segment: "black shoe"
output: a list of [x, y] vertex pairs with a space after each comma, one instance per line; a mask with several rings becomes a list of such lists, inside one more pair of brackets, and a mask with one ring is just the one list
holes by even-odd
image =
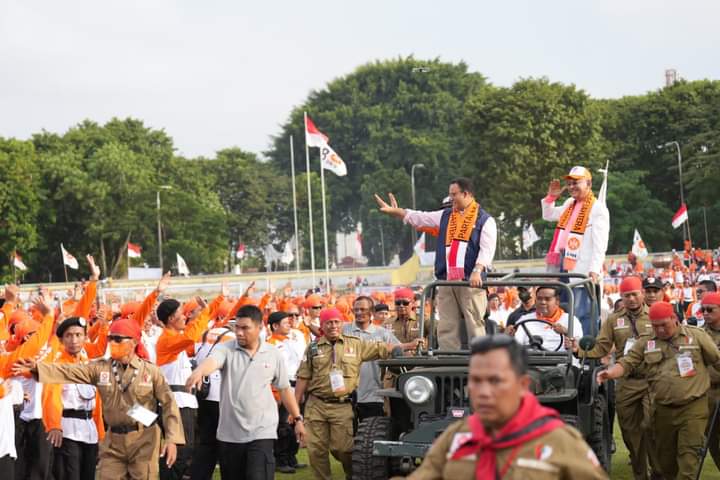
[[290, 466], [278, 466], [277, 468], [276, 466], [276, 471], [281, 473], [288, 474], [294, 474], [296, 469]]
[[293, 468], [298, 469], [306, 468], [309, 465], [302, 463], [297, 463], [293, 465]]

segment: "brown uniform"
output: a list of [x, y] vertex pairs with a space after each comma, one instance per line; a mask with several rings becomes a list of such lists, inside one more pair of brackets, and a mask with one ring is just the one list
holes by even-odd
[[123, 372], [118, 369], [121, 385], [116, 381], [111, 360], [102, 359], [85, 364], [57, 364], [39, 363], [37, 367], [40, 383], [70, 383], [96, 385], [102, 399], [104, 420], [108, 425], [108, 432], [100, 447], [99, 479], [125, 479], [140, 480], [157, 478], [159, 467], [160, 430], [158, 426], [144, 427], [125, 413], [134, 405], [138, 404], [155, 413], [159, 401], [162, 408], [162, 418], [166, 441], [182, 445], [185, 441], [179, 412], [172, 393], [163, 375], [157, 366], [134, 356]]
[[[710, 377], [711, 386], [708, 392], [708, 403], [710, 418], [711, 419], [714, 410], [718, 401], [720, 401], [720, 371], [714, 367], [710, 367], [708, 370]], [[720, 468], [720, 432], [718, 432], [719, 425], [716, 426], [711, 437], [708, 441], [709, 451], [715, 464]], [[720, 347], [720, 331], [713, 328], [707, 323], [702, 327], [708, 334], [716, 345]]]
[[643, 335], [618, 363], [624, 367], [626, 376], [631, 376], [641, 368], [645, 372], [654, 403], [653, 428], [658, 449], [661, 472], [666, 478], [681, 479], [694, 479], [698, 465], [698, 451], [703, 447], [705, 426], [708, 420], [707, 392], [710, 386], [709, 366], [720, 367], [720, 352], [709, 336], [701, 328], [680, 325], [675, 335], [666, 341], [653, 335]]
[[[577, 480], [608, 479], [607, 475], [598, 462], [596, 457], [579, 432], [572, 427], [566, 426], [549, 432], [518, 447], [498, 450], [496, 454], [496, 464], [499, 471], [505, 470], [502, 480], [545, 480], [558, 479]], [[454, 480], [475, 479], [476, 458], [451, 459], [452, 454], [457, 447], [457, 439], [471, 431], [466, 418], [451, 425], [436, 439], [419, 468], [406, 478], [413, 480], [438, 480], [443, 479]]]
[[[325, 337], [321, 337], [307, 347], [305, 355], [297, 373], [297, 378], [307, 380], [305, 411], [305, 420], [307, 431], [307, 446], [311, 469], [318, 479], [331, 480], [331, 472], [328, 451], [342, 463], [346, 476], [350, 477], [351, 469], [353, 438], [353, 413], [349, 395], [358, 385], [361, 362], [386, 358], [390, 356], [385, 343], [364, 341], [355, 336], [341, 335], [333, 345]], [[334, 369], [341, 371], [345, 387], [344, 392], [333, 392], [331, 385], [331, 373]]]
[[419, 322], [414, 318], [409, 318], [404, 320], [397, 318], [392, 323], [392, 331], [396, 338], [402, 343], [409, 343], [420, 337]]
[[[648, 476], [648, 458], [655, 469], [660, 468], [656, 458], [651, 426], [652, 408], [647, 379], [639, 371], [616, 381], [616, 410], [624, 442], [629, 451], [635, 480], [645, 480]], [[596, 344], [592, 349], [584, 352], [580, 349], [579, 356], [585, 355], [589, 358], [601, 358], [609, 354], [614, 348], [617, 361], [621, 359], [637, 340], [641, 334], [652, 334], [652, 328], [648, 316], [649, 306], [643, 305], [641, 310], [634, 312], [624, 309], [612, 314], [604, 321], [596, 338]]]

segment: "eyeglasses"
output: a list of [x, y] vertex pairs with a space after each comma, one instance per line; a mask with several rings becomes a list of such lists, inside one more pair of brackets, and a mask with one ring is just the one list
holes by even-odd
[[314, 309], [322, 309], [322, 305], [318, 305], [320, 306], [312, 306], [309, 308]]
[[369, 313], [372, 310], [368, 308], [353, 308], [353, 312], [359, 314]]
[[696, 289], [696, 294], [702, 294], [706, 292], [706, 290], [702, 289]]
[[399, 301], [395, 301], [395, 305], [398, 306], [409, 306], [411, 302], [408, 300], [397, 300]]
[[713, 307], [704, 306], [700, 308], [703, 313], [711, 313], [717, 309], [719, 307]]
[[111, 342], [117, 343], [121, 343], [125, 341], [125, 340], [129, 340], [133, 338], [131, 337], [115, 335], [109, 335], [107, 339]]
[[294, 317], [298, 317], [301, 315], [298, 313], [289, 313], [288, 316]]

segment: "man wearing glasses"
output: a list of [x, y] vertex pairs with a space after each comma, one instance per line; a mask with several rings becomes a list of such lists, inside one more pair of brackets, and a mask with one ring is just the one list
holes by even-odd
[[415, 311], [415, 300], [413, 291], [409, 288], [401, 288], [394, 292], [396, 312], [397, 316], [392, 325], [393, 334], [403, 343], [409, 343], [414, 341], [420, 337], [419, 325], [413, 314]]
[[703, 306], [702, 302], [703, 296], [707, 293], [714, 293], [717, 289], [715, 282], [711, 280], [704, 280], [699, 282], [695, 289], [695, 292], [697, 300], [689, 305], [685, 313], [685, 317], [689, 323], [693, 324], [690, 319], [695, 319], [694, 321], [696, 325], [702, 327], [704, 324], [704, 317], [702, 307]]
[[[592, 177], [589, 170], [581, 166], [574, 166], [565, 177], [565, 187], [556, 178], [549, 183], [547, 195], [541, 201], [543, 220], [557, 222], [555, 232], [546, 259], [548, 270], [552, 272], [562, 272], [577, 273], [589, 276], [596, 285], [602, 280], [602, 268], [608, 243], [609, 227], [609, 212], [603, 201], [597, 201], [592, 191]], [[574, 291], [575, 314], [580, 319], [584, 331], [591, 332], [590, 323], [590, 302], [586, 288], [578, 287]], [[560, 206], [556, 206], [555, 202], [566, 189], [571, 196]]]
[[[702, 300], [701, 312], [705, 321], [703, 327], [716, 345], [720, 346], [720, 294], [714, 291], [704, 293]], [[710, 421], [717, 403], [720, 399], [720, 371], [710, 367], [709, 371], [711, 386], [708, 392], [708, 401], [710, 416]], [[713, 430], [709, 430], [710, 424], [707, 429], [713, 433], [708, 441], [709, 451], [716, 466], [720, 467], [720, 437], [717, 424]]]

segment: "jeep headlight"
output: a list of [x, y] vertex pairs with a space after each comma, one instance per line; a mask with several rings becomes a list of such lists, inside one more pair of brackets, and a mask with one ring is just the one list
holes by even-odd
[[435, 386], [427, 377], [421, 376], [412, 376], [404, 383], [404, 395], [411, 403], [418, 404], [422, 404], [428, 401], [428, 400], [434, 392]]

